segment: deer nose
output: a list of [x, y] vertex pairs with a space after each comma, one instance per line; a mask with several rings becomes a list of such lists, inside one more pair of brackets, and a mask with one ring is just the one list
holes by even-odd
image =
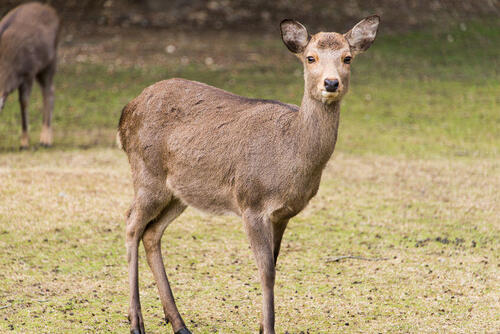
[[324, 81], [324, 85], [327, 92], [336, 92], [339, 86], [339, 81], [336, 79], [333, 80], [329, 79], [325, 79]]

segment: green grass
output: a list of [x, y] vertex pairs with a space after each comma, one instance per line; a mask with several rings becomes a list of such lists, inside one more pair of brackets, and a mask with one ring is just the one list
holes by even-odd
[[[399, 155], [414, 157], [456, 156], [489, 157], [498, 156], [500, 143], [500, 93], [500, 59], [500, 25], [471, 23], [466, 30], [452, 29], [448, 32], [419, 32], [393, 36], [380, 36], [369, 51], [354, 61], [351, 90], [343, 105], [341, 131], [337, 149], [358, 154], [369, 153]], [[54, 122], [57, 146], [63, 148], [112, 145], [121, 108], [147, 86], [157, 81], [173, 77], [181, 77], [201, 81], [243, 95], [255, 97], [276, 99], [300, 105], [303, 89], [301, 64], [281, 45], [280, 37], [266, 38], [259, 46], [258, 37], [246, 38], [244, 45], [238, 45], [237, 55], [239, 62], [228, 62], [228, 54], [233, 51], [225, 45], [227, 51], [213, 57], [217, 66], [207, 66], [196, 59], [186, 66], [179, 63], [183, 49], [160, 65], [153, 61], [143, 66], [117, 66], [110, 62], [82, 63], [66, 63], [61, 65], [56, 82], [58, 94]], [[16, 96], [11, 96], [3, 113], [0, 128], [0, 149], [7, 150], [17, 147], [20, 130], [20, 116]], [[40, 94], [36, 91], [31, 108], [31, 121], [34, 143], [41, 125], [41, 103]], [[260, 55], [259, 61], [245, 61], [253, 44]], [[448, 41], [448, 36], [453, 36], [453, 42]], [[192, 45], [186, 45], [187, 53]]]
[[[458, 27], [444, 31], [430, 30], [399, 35], [380, 36], [369, 51], [354, 61], [350, 92], [343, 104], [339, 141], [336, 151], [325, 171], [320, 190], [307, 209], [288, 225], [280, 255], [276, 288], [277, 333], [302, 333], [496, 333], [500, 328], [500, 272], [499, 268], [500, 208], [500, 105], [500, 26], [496, 23], [470, 22], [464, 31]], [[111, 56], [83, 62], [74, 61], [77, 46], [62, 44], [62, 59], [56, 81], [55, 146], [51, 149], [38, 149], [36, 142], [41, 123], [39, 90], [35, 90], [30, 108], [33, 150], [18, 153], [20, 118], [15, 93], [10, 98], [0, 117], [0, 330], [21, 333], [108, 333], [127, 332], [128, 285], [124, 242], [124, 214], [133, 196], [126, 156], [113, 146], [120, 109], [149, 84], [173, 76], [198, 80], [244, 95], [300, 103], [303, 87], [300, 64], [286, 50], [277, 36], [242, 36], [181, 36], [164, 42], [177, 44], [177, 52], [167, 56], [163, 51], [164, 45], [153, 47], [160, 37], [150, 43], [133, 36], [124, 41], [102, 38], [102, 43], [110, 43]], [[239, 219], [207, 216], [189, 208], [166, 232], [162, 243], [167, 272], [182, 315], [194, 333], [246, 333], [257, 332], [261, 294], [255, 265]], [[157, 290], [141, 249], [140, 260], [141, 300], [148, 333], [170, 332], [164, 323]], [[327, 262], [341, 254], [383, 259], [378, 261], [349, 260]], [[130, 53], [129, 45], [146, 44], [151, 54]], [[212, 56], [216, 65], [205, 66], [204, 60]], [[180, 59], [189, 56], [189, 65]]]

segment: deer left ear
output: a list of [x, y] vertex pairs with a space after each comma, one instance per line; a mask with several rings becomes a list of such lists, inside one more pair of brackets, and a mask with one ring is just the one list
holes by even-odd
[[380, 17], [377, 15], [373, 15], [368, 17], [367, 17], [355, 25], [351, 30], [344, 34], [344, 36], [347, 40], [350, 46], [352, 54], [356, 55], [365, 51], [369, 48], [375, 39], [377, 31], [380, 21]]

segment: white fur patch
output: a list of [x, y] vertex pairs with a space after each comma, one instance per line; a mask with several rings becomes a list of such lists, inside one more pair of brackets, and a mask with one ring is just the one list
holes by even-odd
[[322, 98], [322, 102], [328, 104], [332, 102], [339, 96], [339, 92], [329, 92], [322, 90], [321, 92]]

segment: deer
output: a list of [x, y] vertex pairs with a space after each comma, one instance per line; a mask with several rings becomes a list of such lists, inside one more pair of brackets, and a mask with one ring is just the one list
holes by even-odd
[[260, 333], [275, 334], [274, 289], [277, 260], [283, 235], [289, 220], [300, 212], [317, 193], [322, 173], [334, 150], [339, 126], [340, 104], [348, 89], [351, 63], [354, 57], [368, 49], [375, 39], [380, 19], [376, 14], [362, 20], [346, 33], [320, 32], [311, 36], [303, 24], [287, 18], [280, 23], [281, 36], [286, 47], [299, 58], [304, 68], [304, 93], [300, 107], [274, 100], [247, 98], [198, 82], [177, 78], [161, 81], [149, 86], [123, 108], [118, 127], [117, 143], [125, 151], [131, 168], [134, 197], [132, 204], [126, 215], [126, 247], [130, 296], [129, 312], [130, 332], [134, 334], [145, 334], [138, 285], [138, 247], [142, 239], [147, 260], [156, 282], [166, 321], [171, 323], [174, 334], [191, 334], [178, 311], [165, 270], [161, 250], [161, 239], [167, 226], [189, 206], [213, 214], [234, 214], [242, 218], [244, 228], [257, 265], [263, 295], [260, 325]]
[[54, 90], [53, 79], [56, 69], [57, 48], [60, 22], [56, 11], [48, 5], [35, 2], [21, 5], [8, 12], [0, 22], [0, 111], [2, 111], [8, 95], [18, 88], [21, 114], [22, 131], [20, 148], [25, 149], [29, 147], [28, 123], [28, 106], [34, 79], [39, 83], [43, 97], [43, 123], [40, 138], [40, 145], [47, 147], [52, 145], [53, 137], [51, 123], [54, 104]]

